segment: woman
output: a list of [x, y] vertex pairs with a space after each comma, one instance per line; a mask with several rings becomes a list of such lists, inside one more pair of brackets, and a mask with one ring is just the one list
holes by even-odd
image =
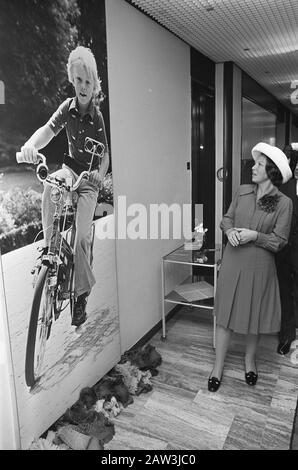
[[[298, 271], [298, 204], [296, 179], [293, 177], [286, 183], [281, 186], [280, 191], [291, 199], [293, 204], [293, 211], [291, 229], [290, 231], [288, 245], [279, 252], [275, 256], [279, 284], [281, 304], [281, 329], [279, 333], [279, 342], [277, 352], [282, 355], [287, 354], [290, 350], [291, 344], [296, 338], [296, 328], [295, 313], [294, 298], [298, 298], [297, 294], [298, 288], [297, 283], [298, 279], [297, 275]], [[286, 146], [283, 150], [288, 159], [289, 165], [293, 174], [297, 165], [298, 157], [298, 153], [295, 149], [297, 144], [294, 143]]]
[[251, 150], [255, 163], [252, 169], [252, 185], [241, 185], [220, 225], [228, 239], [223, 258], [218, 280], [214, 309], [217, 324], [216, 339], [216, 360], [208, 384], [208, 391], [216, 392], [220, 386], [224, 363], [232, 331], [247, 335], [245, 359], [245, 379], [248, 385], [255, 385], [258, 377], [255, 359], [259, 334], [279, 333], [280, 327], [281, 309], [278, 283], [274, 258], [274, 254], [286, 245], [290, 229], [292, 212], [292, 201], [278, 190], [279, 186], [289, 180], [292, 174], [286, 157], [281, 150], [266, 143], [259, 143]]

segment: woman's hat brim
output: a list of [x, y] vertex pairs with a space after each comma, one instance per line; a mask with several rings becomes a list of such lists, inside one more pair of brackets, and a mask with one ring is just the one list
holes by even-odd
[[282, 183], [285, 183], [291, 179], [293, 175], [289, 165], [288, 160], [286, 156], [280, 149], [276, 147], [263, 142], [261, 142], [254, 146], [251, 152], [254, 160], [258, 157], [263, 154], [265, 155], [273, 161], [280, 171], [283, 179]]

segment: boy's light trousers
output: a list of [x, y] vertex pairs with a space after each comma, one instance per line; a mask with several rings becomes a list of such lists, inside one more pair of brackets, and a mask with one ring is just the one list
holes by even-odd
[[[86, 292], [89, 294], [96, 281], [90, 265], [91, 233], [91, 228], [97, 200], [98, 194], [98, 187], [90, 182], [83, 179], [76, 191], [78, 195], [76, 221], [76, 227], [75, 252], [74, 260], [75, 264], [75, 291], [76, 297]], [[44, 190], [42, 200], [42, 221], [44, 233], [45, 246], [49, 246], [55, 206], [50, 197], [51, 191], [51, 187], [48, 183], [44, 183]], [[67, 166], [63, 165], [62, 169], [55, 172], [50, 176], [56, 176], [61, 178], [72, 177], [72, 184], [77, 180], [78, 176]]]

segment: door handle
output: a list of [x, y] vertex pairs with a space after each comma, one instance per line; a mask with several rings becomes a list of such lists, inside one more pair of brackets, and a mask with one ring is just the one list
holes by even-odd
[[226, 178], [227, 180], [228, 174], [228, 170], [226, 168], [222, 167], [221, 167], [217, 170], [216, 174], [218, 181], [223, 182]]

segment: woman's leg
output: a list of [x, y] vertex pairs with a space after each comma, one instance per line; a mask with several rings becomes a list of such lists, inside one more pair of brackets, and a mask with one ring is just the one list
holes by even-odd
[[245, 363], [245, 368], [246, 372], [250, 372], [251, 371], [255, 373], [257, 373], [256, 364], [256, 355], [259, 338], [259, 335], [249, 334], [248, 334], [246, 338], [246, 342]]
[[216, 331], [216, 356], [214, 366], [212, 371], [211, 376], [215, 377], [221, 380], [222, 373], [225, 359], [226, 355], [229, 345], [232, 331], [217, 324]]

